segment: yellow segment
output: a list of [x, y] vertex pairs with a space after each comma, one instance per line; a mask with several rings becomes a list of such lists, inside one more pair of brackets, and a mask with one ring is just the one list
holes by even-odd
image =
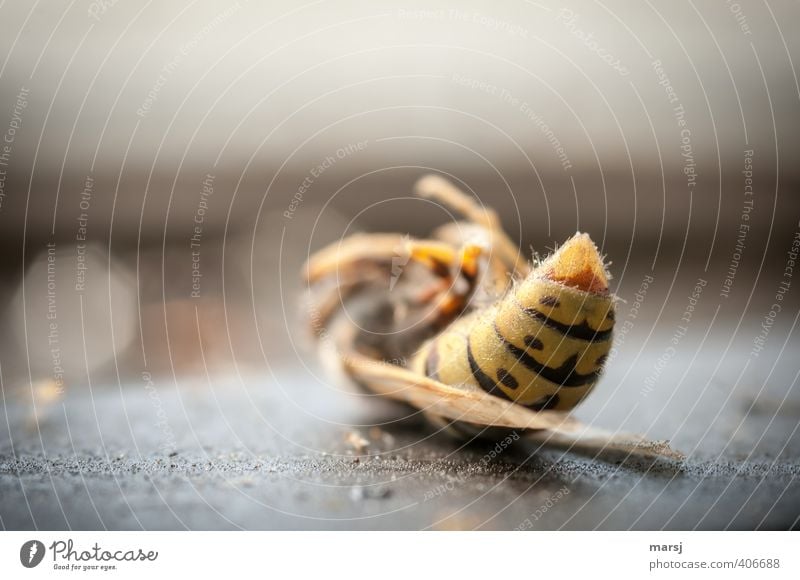
[[[517, 305], [510, 302], [504, 302], [501, 306], [495, 319], [496, 324], [506, 338], [515, 345], [524, 349], [539, 362], [549, 367], [559, 367], [569, 358], [576, 354], [578, 355], [577, 372], [581, 374], [587, 374], [600, 368], [596, 361], [608, 353], [612, 344], [611, 340], [587, 342], [567, 336], [554, 329], [550, 328], [530, 319], [527, 315], [521, 316]], [[531, 337], [541, 345], [541, 349], [526, 347], [526, 337]]]

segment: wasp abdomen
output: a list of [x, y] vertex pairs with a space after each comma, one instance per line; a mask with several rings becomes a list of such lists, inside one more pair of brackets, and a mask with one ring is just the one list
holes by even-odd
[[602, 260], [587, 235], [579, 235], [574, 237], [494, 306], [458, 321], [435, 339], [426, 344], [418, 355], [418, 370], [447, 384], [473, 384], [490, 393], [536, 409], [569, 410], [584, 398], [598, 379], [610, 348], [613, 323], [613, 297], [609, 294]]

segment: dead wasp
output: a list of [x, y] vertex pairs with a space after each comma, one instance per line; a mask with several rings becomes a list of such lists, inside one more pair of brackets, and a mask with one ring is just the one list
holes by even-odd
[[356, 234], [334, 243], [312, 255], [303, 270], [311, 291], [312, 325], [317, 336], [331, 337], [337, 361], [349, 379], [371, 392], [411, 404], [439, 426], [470, 435], [494, 433], [498, 428], [525, 429], [528, 437], [543, 443], [591, 453], [606, 451], [650, 457], [680, 458], [664, 442], [650, 442], [637, 435], [611, 433], [584, 425], [565, 414], [587, 396], [599, 378], [612, 344], [615, 299], [608, 286], [609, 276], [602, 258], [588, 235], [577, 233], [534, 268], [504, 231], [495, 212], [484, 207], [442, 177], [430, 175], [417, 181], [415, 194], [444, 205], [466, 219], [437, 228], [429, 240], [413, 240], [401, 234]]

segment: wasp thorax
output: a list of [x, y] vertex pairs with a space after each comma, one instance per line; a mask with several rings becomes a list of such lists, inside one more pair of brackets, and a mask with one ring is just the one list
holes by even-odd
[[584, 398], [597, 380], [611, 346], [611, 334], [614, 322], [613, 299], [608, 290], [608, 278], [602, 258], [587, 234], [576, 234], [493, 307], [457, 322], [448, 330], [423, 348], [420, 364], [430, 376], [449, 384], [474, 384], [491, 393], [538, 410], [545, 409], [568, 410]]

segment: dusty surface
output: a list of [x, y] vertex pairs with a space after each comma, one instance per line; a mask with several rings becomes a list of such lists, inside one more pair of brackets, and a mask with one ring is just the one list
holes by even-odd
[[[465, 446], [432, 431], [402, 408], [335, 390], [312, 375], [292, 372], [218, 380], [159, 381], [68, 394], [64, 401], [39, 408], [40, 430], [35, 427], [24, 395], [6, 395], [0, 439], [0, 512], [3, 528], [140, 529], [463, 529], [554, 529], [736, 529], [797, 527], [800, 514], [800, 440], [794, 383], [770, 381], [768, 398], [762, 383], [740, 380], [735, 389], [716, 358], [702, 356], [692, 362], [692, 384], [682, 379], [687, 367], [680, 359], [668, 365], [658, 381], [673, 387], [643, 394], [632, 386], [621, 394], [613, 385], [635, 384], [650, 371], [651, 357], [646, 352], [640, 365], [612, 364], [602, 387], [581, 409], [579, 417], [606, 427], [619, 426], [667, 439], [690, 456], [686, 464], [661, 466], [617, 465], [568, 453], [533, 449], [521, 439], [495, 455], [491, 444], [478, 442]], [[684, 353], [697, 353], [688, 337]], [[746, 358], [746, 353], [730, 352], [731, 360]], [[761, 396], [755, 399], [745, 386], [751, 384]], [[700, 396], [689, 396], [694, 386], [701, 385]], [[731, 378], [739, 374], [728, 366]]]

